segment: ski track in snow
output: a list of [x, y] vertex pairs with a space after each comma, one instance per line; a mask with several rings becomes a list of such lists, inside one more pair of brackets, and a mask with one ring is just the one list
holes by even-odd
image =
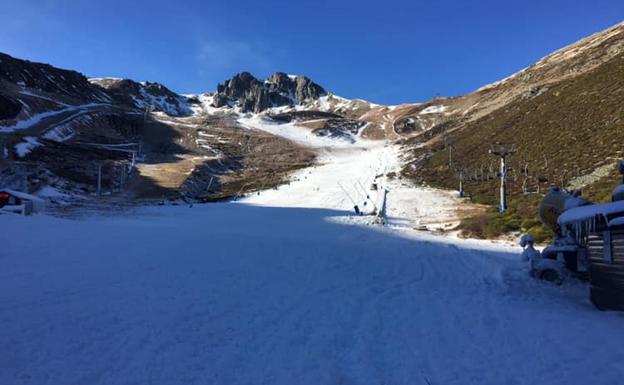
[[[435, 236], [410, 230], [410, 226], [433, 215], [451, 218], [452, 198], [434, 190], [416, 189], [379, 176], [377, 181], [389, 188], [387, 211], [394, 228], [361, 225], [360, 217], [351, 216], [352, 204], [337, 182], [358, 200], [355, 179], [367, 188], [377, 174], [394, 170], [397, 148], [359, 141], [353, 146], [320, 138], [305, 142], [305, 131], [287, 130], [291, 139], [317, 147], [321, 164], [294, 174], [291, 184], [247, 197], [237, 203], [143, 208], [130, 217], [91, 217], [78, 221], [40, 215], [32, 217], [0, 215], [3, 230], [0, 239], [0, 384], [441, 384], [618, 384], [624, 376], [623, 314], [598, 312], [588, 302], [586, 285], [570, 280], [558, 288], [529, 279], [517, 249], [494, 243]], [[276, 131], [289, 127], [257, 127]]]

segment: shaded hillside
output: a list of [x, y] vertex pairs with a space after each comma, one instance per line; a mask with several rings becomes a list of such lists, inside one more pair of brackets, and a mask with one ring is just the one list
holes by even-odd
[[44, 94], [54, 95], [57, 102], [74, 102], [78, 103], [85, 102], [105, 102], [110, 101], [110, 96], [100, 87], [89, 82], [87, 78], [79, 72], [57, 68], [47, 64], [32, 62], [15, 58], [0, 52], [0, 89], [3, 93], [15, 90], [25, 96], [29, 96], [25, 89], [35, 89]]
[[87, 196], [95, 193], [101, 169], [101, 188], [107, 193], [114, 193], [129, 201], [139, 198], [172, 198], [219, 199], [261, 188], [270, 188], [280, 184], [289, 171], [309, 165], [315, 157], [312, 153], [291, 142], [273, 137], [261, 131], [242, 127], [236, 122], [237, 114], [229, 110], [203, 111], [198, 98], [179, 95], [159, 84], [112, 78], [90, 79], [77, 72], [55, 68], [47, 64], [30, 62], [1, 54], [0, 59], [0, 186], [26, 190], [34, 192], [45, 186], [55, 187], [73, 196]]

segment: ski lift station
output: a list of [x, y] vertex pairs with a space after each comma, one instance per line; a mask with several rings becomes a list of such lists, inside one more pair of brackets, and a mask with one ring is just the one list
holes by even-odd
[[0, 211], [5, 211], [17, 213], [24, 215], [30, 215], [34, 213], [42, 211], [45, 207], [45, 201], [42, 199], [36, 196], [22, 192], [9, 189], [0, 189]]
[[[611, 203], [593, 204], [575, 192], [567, 193], [557, 188], [552, 188], [542, 201], [540, 207], [540, 216], [543, 222], [551, 227], [556, 235], [552, 244], [543, 250], [542, 257], [551, 264], [555, 260], [561, 267], [557, 274], [562, 275], [568, 274], [589, 280], [590, 286], [590, 300], [599, 309], [624, 311], [624, 183], [613, 189]], [[621, 163], [620, 171], [624, 174], [624, 163]]]
[[590, 282], [590, 299], [598, 309], [624, 310], [624, 199], [610, 203], [582, 206], [564, 212], [558, 219], [558, 224], [565, 231], [573, 233], [579, 245], [579, 249], [586, 261], [586, 268]]

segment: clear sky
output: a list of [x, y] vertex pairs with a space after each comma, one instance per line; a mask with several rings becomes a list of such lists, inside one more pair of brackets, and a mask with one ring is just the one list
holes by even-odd
[[327, 0], [291, 1], [273, 0], [220, 0], [216, 1], [152, 0], [99, 1], [94, 0], [0, 0], [0, 51], [22, 58], [80, 71], [90, 77], [111, 76], [161, 82], [179, 93], [195, 93], [215, 90], [217, 83], [245, 69], [262, 78], [276, 71], [307, 75], [332, 92], [350, 98], [362, 98], [385, 104], [425, 101], [436, 95], [460, 95], [506, 76], [531, 64], [552, 51], [624, 20], [624, 0], [428, 0], [399, 1]]

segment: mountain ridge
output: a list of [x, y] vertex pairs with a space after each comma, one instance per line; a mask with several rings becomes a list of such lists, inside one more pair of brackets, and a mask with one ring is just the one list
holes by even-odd
[[[306, 77], [277, 72], [265, 79], [258, 79], [248, 72], [241, 72], [219, 84], [214, 91], [202, 94], [180, 95], [161, 84], [114, 78], [88, 78], [75, 71], [58, 69], [47, 64], [35, 63], [0, 54], [0, 139], [4, 144], [5, 157], [37, 161], [36, 153], [56, 150], [55, 161], [62, 165], [62, 153], [86, 141], [102, 145], [139, 140], [145, 142], [156, 162], [188, 157], [192, 154], [241, 154], [241, 150], [205, 139], [220, 125], [240, 129], [239, 119], [250, 114], [278, 122], [295, 122], [316, 135], [350, 141], [360, 138], [396, 142], [403, 147], [405, 168], [402, 175], [415, 181], [452, 189], [459, 167], [471, 173], [481, 169], [479, 179], [483, 179], [483, 165], [492, 161], [487, 156], [487, 144], [516, 139], [529, 143], [525, 136], [554, 137], [562, 132], [570, 138], [575, 137], [579, 122], [592, 126], [581, 117], [610, 103], [616, 105], [622, 96], [610, 86], [606, 76], [618, 73], [624, 50], [624, 22], [556, 51], [517, 73], [462, 96], [435, 98], [427, 102], [385, 106], [358, 99], [346, 99], [335, 95]], [[552, 167], [552, 161], [565, 163], [564, 155], [545, 148], [533, 155], [524, 143], [517, 156], [536, 170], [531, 177], [551, 180], [562, 179], [561, 170]], [[618, 124], [622, 111], [615, 106], [594, 119], [598, 126], [608, 127], [608, 133]], [[547, 115], [532, 123], [526, 116], [540, 116], [534, 111], [549, 110], [552, 116], [559, 116], [569, 126], [563, 131]], [[607, 157], [619, 156], [612, 146], [597, 146], [595, 150]], [[583, 172], [588, 173], [601, 166], [600, 162], [581, 157], [585, 163]], [[444, 164], [451, 146], [460, 164]], [[554, 154], [550, 166], [539, 166], [540, 158]], [[583, 95], [598, 92], [595, 102], [588, 102]], [[599, 83], [607, 91], [602, 95], [593, 88]], [[119, 154], [109, 153], [108, 160], [119, 161]], [[569, 149], [577, 148], [567, 138]], [[575, 89], [573, 96], [562, 92]], [[16, 146], [28, 150], [17, 153]], [[41, 145], [47, 140], [57, 144]], [[196, 168], [195, 160], [188, 167]]]

